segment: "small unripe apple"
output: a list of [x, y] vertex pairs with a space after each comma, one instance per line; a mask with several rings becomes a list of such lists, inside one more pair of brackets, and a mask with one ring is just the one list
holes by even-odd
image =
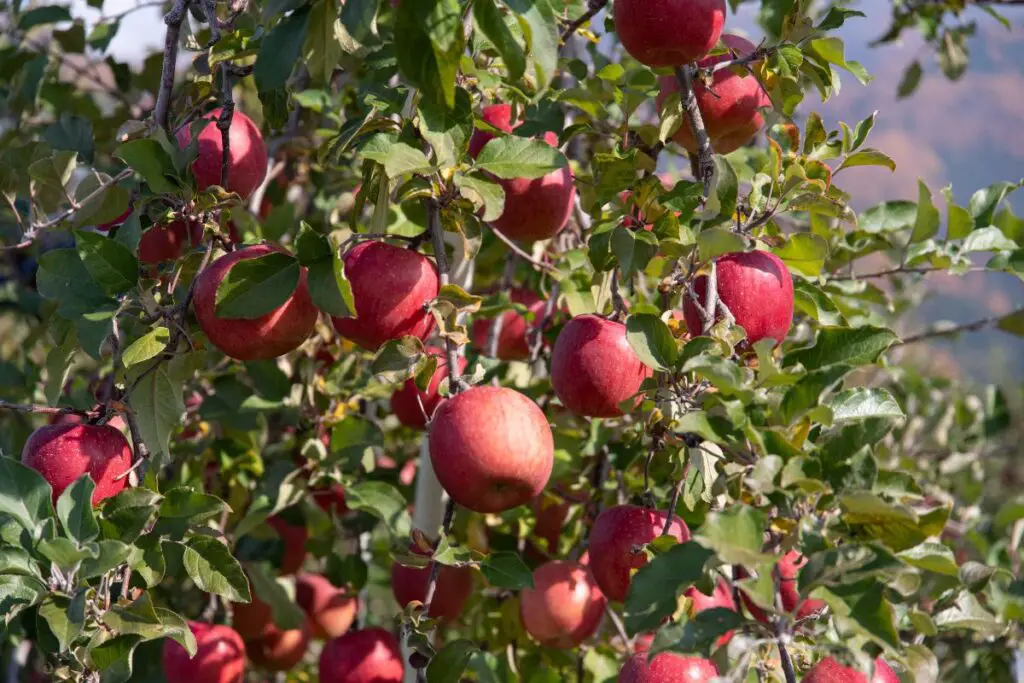
[[[453, 621], [459, 618], [473, 588], [472, 567], [463, 567], [441, 566], [439, 570], [435, 592], [428, 615], [445, 621]], [[406, 566], [396, 562], [392, 567], [391, 581], [392, 591], [397, 603], [403, 608], [413, 601], [425, 602], [426, 594], [433, 562], [422, 568]], [[418, 555], [430, 555], [416, 546], [411, 546], [409, 550]]]
[[190, 230], [184, 221], [177, 220], [165, 225], [154, 225], [141, 234], [137, 251], [140, 264], [155, 265], [165, 262], [177, 260], [185, 251], [187, 247], [196, 245], [198, 241], [193, 238], [197, 230]]
[[302, 268], [298, 284], [288, 300], [268, 313], [253, 319], [230, 319], [218, 317], [216, 313], [216, 292], [220, 284], [234, 265], [240, 261], [262, 257], [275, 251], [283, 251], [280, 247], [263, 244], [246, 247], [220, 257], [198, 276], [194, 297], [194, 309], [200, 326], [212, 344], [228, 356], [240, 360], [255, 360], [276, 358], [295, 349], [309, 337], [315, 326], [318, 313], [309, 296], [306, 269]]
[[[237, 108], [233, 113], [230, 127], [228, 131], [230, 152], [227, 190], [236, 193], [246, 200], [262, 182], [267, 173], [268, 155], [261, 132], [252, 120]], [[198, 134], [198, 156], [191, 166], [197, 188], [201, 190], [220, 184], [223, 150], [223, 137], [216, 123], [222, 109], [216, 108], [202, 117], [209, 121]], [[181, 128], [177, 135], [178, 144], [184, 149], [191, 141], [190, 125]]]
[[339, 638], [332, 639], [325, 644], [319, 659], [319, 683], [401, 683], [404, 678], [404, 666], [398, 641], [391, 633], [381, 628], [369, 628], [350, 632]]
[[[691, 618], [704, 610], [715, 608], [724, 608], [737, 612], [737, 607], [733, 595], [732, 586], [723, 578], [719, 578], [711, 595], [707, 595], [701, 592], [694, 586], [689, 587], [683, 594], [692, 601], [690, 613]], [[732, 637], [732, 631], [728, 631], [715, 642], [718, 647], [726, 645]]]
[[301, 568], [307, 555], [306, 546], [309, 535], [306, 527], [292, 524], [278, 516], [268, 518], [267, 523], [276, 530], [284, 544], [284, 553], [279, 570], [279, 575], [284, 576], [294, 574]]
[[127, 485], [128, 477], [120, 478], [132, 467], [132, 450], [125, 436], [119, 431], [108, 425], [97, 425], [65, 423], [40, 427], [30, 435], [23, 448], [21, 459], [22, 463], [39, 472], [52, 488], [52, 497], [54, 504], [64, 490], [83, 474], [88, 474], [96, 485], [91, 498], [93, 505], [122, 491]]
[[437, 296], [439, 287], [438, 273], [433, 262], [418, 252], [373, 240], [365, 241], [348, 251], [344, 257], [345, 274], [351, 285], [357, 317], [331, 317], [337, 332], [368, 350], [374, 351], [387, 341], [410, 335], [424, 340], [434, 328], [434, 318], [423, 306]]
[[[869, 683], [868, 679], [866, 675], [849, 667], [844, 666], [831, 657], [826, 657], [804, 675], [803, 683]], [[870, 680], [871, 683], [899, 683], [899, 677], [880, 656], [875, 661], [875, 667], [873, 676]]]
[[163, 656], [163, 671], [167, 683], [242, 683], [245, 673], [245, 645], [238, 633], [230, 627], [190, 621], [188, 625], [197, 642], [197, 652], [191, 659], [185, 649], [175, 641], [168, 638], [164, 641]]
[[[666, 521], [666, 513], [632, 505], [618, 505], [606, 509], [599, 515], [592, 528], [588, 545], [591, 558], [591, 567], [594, 577], [604, 594], [612, 601], [625, 601], [632, 580], [631, 571], [647, 564], [647, 557], [642, 547], [661, 535]], [[690, 535], [688, 527], [678, 516], [674, 516], [669, 528], [669, 534], [681, 542], [689, 541]]]
[[[448, 375], [448, 365], [443, 353], [436, 349], [428, 349], [433, 353], [438, 354], [438, 363], [437, 368], [431, 378], [426, 391], [420, 391], [413, 378], [406, 380], [400, 388], [394, 392], [391, 398], [391, 408], [401, 424], [414, 429], [424, 429], [426, 425], [426, 416], [432, 416], [443, 399], [438, 392], [441, 384]], [[467, 360], [459, 355], [457, 362], [460, 372], [464, 371], [467, 365]]]
[[[498, 335], [497, 358], [508, 361], [529, 359], [530, 355], [530, 346], [535, 328], [545, 307], [545, 301], [530, 289], [514, 288], [509, 292], [509, 297], [512, 302], [524, 305], [534, 317], [530, 324], [524, 316], [513, 310], [501, 314], [502, 323]], [[471, 334], [474, 347], [481, 351], [486, 351], [493, 320], [480, 318], [473, 321]]]
[[533, 573], [534, 588], [523, 588], [520, 598], [520, 615], [525, 630], [536, 640], [545, 646], [564, 649], [576, 647], [595, 633], [603, 617], [606, 600], [593, 578], [589, 569], [575, 562], [557, 560], [540, 565]]
[[[497, 104], [484, 107], [481, 118], [495, 128], [507, 133], [512, 132], [515, 126], [512, 122], [512, 107], [508, 104]], [[483, 148], [495, 135], [487, 130], [475, 129], [469, 143], [469, 154], [475, 159]]]
[[514, 390], [501, 387], [480, 386], [470, 389], [441, 404], [436, 411], [429, 432], [429, 446], [431, 461], [440, 483], [456, 502], [474, 511], [484, 513], [504, 511], [527, 502], [541, 492], [548, 481], [553, 467], [553, 437], [545, 415], [533, 400]]
[[629, 658], [620, 671], [618, 683], [707, 683], [718, 679], [718, 671], [715, 665], [709, 660], [696, 657], [688, 657], [669, 652], [660, 653], [648, 661], [648, 653], [644, 651], [636, 654]]
[[246, 642], [246, 651], [250, 660], [259, 667], [271, 671], [288, 671], [295, 667], [303, 658], [308, 648], [311, 637], [311, 630], [308, 621], [304, 621], [299, 629], [282, 630], [273, 625], [262, 637]]
[[[553, 349], [551, 363], [551, 380], [554, 391], [565, 407], [575, 414], [590, 417], [615, 417], [624, 414], [618, 405], [638, 393], [641, 383], [653, 373], [639, 358], [627, 341], [625, 325], [590, 314], [575, 317], [567, 323], [560, 333]], [[639, 396], [633, 404], [639, 403]]]
[[354, 622], [358, 609], [358, 598], [345, 589], [334, 586], [326, 577], [316, 574], [299, 574], [296, 583], [296, 600], [308, 617], [314, 637], [321, 639], [337, 638], [347, 632]]
[[[569, 222], [576, 195], [576, 191], [571, 170], [567, 165], [538, 178], [515, 178], [498, 180], [506, 196], [502, 215], [492, 222], [492, 226], [510, 239], [528, 242], [549, 239], [562, 230]], [[558, 138], [553, 132], [544, 133], [543, 140], [553, 147], [557, 146]]]
[[[715, 71], [710, 89], [698, 79], [692, 86], [712, 148], [717, 153], [726, 154], [747, 144], [763, 126], [764, 120], [759, 108], [771, 106], [771, 101], [763, 87], [753, 74], [738, 75], [727, 68]], [[697, 146], [688, 117], [684, 114], [684, 121], [672, 138], [691, 153], [697, 152]], [[721, 40], [741, 58], [754, 52], [757, 47], [745, 39], [735, 35], [725, 34]], [[660, 90], [657, 100], [659, 110], [668, 95], [680, 90], [676, 76], [662, 76], [659, 80]], [[698, 65], [705, 68], [733, 58], [730, 53], [704, 58]]]
[[715, 47], [724, 25], [726, 9], [724, 0], [616, 0], [614, 4], [614, 20], [616, 33], [627, 52], [641, 63], [654, 67], [674, 67], [695, 61]]
[[[747, 342], [751, 345], [767, 337], [779, 342], [785, 339], [792, 324], [794, 301], [793, 283], [786, 265], [774, 254], [764, 251], [730, 253], [716, 259], [718, 297], [731, 311], [737, 324], [745, 330]], [[685, 296], [683, 309], [688, 330], [694, 337], [702, 334], [703, 322], [700, 313], [690, 298]], [[695, 280], [693, 287], [703, 308], [706, 298], [707, 276], [702, 275]], [[720, 311], [716, 311], [718, 320], [722, 317]]]

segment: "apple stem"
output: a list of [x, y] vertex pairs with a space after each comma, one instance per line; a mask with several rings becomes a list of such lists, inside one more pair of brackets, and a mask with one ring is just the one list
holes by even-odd
[[697, 143], [697, 179], [703, 183], [703, 202], [710, 196], [711, 182], [715, 171], [714, 154], [701, 112], [693, 88], [693, 82], [697, 67], [691, 63], [674, 69], [679, 86], [682, 104], [694, 137]]
[[167, 28], [164, 47], [160, 86], [154, 111], [154, 118], [159, 126], [170, 133], [169, 118], [171, 93], [174, 85], [180, 32], [190, 0], [175, 0], [173, 7], [163, 18]]

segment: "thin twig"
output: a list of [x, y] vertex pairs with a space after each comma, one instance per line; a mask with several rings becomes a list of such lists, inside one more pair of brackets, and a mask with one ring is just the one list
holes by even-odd
[[70, 207], [44, 222], [33, 225], [26, 234], [30, 239], [40, 230], [44, 230], [55, 226], [68, 218], [83, 207], [88, 205], [111, 187], [131, 176], [133, 172], [131, 169], [125, 169], [101, 184], [81, 200], [72, 201]]
[[964, 271], [959, 272], [953, 271], [948, 267], [926, 266], [916, 267], [898, 266], [874, 272], [862, 274], [856, 274], [842, 275], [838, 274], [826, 276], [828, 281], [843, 281], [873, 279], [883, 278], [895, 275], [910, 274], [927, 274], [937, 272], [945, 272], [956, 275], [977, 272], [983, 272], [987, 270], [984, 266], [973, 266]]
[[[491, 325], [486, 342], [484, 354], [486, 357], [496, 358], [498, 353], [499, 342], [505, 316], [504, 312], [494, 318]], [[515, 272], [516, 261], [517, 255], [511, 251], [507, 254], [502, 279], [499, 288], [500, 291], [507, 292], [510, 290]]]
[[99, 416], [100, 412], [96, 410], [83, 410], [66, 407], [54, 407], [35, 404], [21, 404], [0, 400], [0, 410], [5, 410], [22, 413], [52, 415], [77, 415], [85, 419], [91, 419]]
[[686, 479], [686, 471], [685, 469], [674, 485], [666, 513], [666, 519], [662, 530], [661, 535], [665, 536], [669, 534], [674, 517], [676, 509], [681, 492], [682, 487]]
[[157, 124], [170, 133], [170, 100], [175, 78], [179, 39], [181, 26], [185, 18], [190, 0], [175, 0], [174, 5], [164, 18], [164, 22], [167, 27], [165, 38], [160, 86], [154, 111], [154, 117]]
[[627, 648], [627, 653], [631, 655], [634, 651], [634, 642], [627, 634], [624, 624], [618, 614], [617, 614], [606, 601], [605, 608], [605, 613], [614, 626], [617, 633]]
[[492, 226], [490, 226], [493, 233], [507, 246], [521, 258], [529, 263], [538, 269], [554, 273], [558, 270], [553, 266], [547, 263], [536, 260], [530, 254], [525, 251], [504, 234]]
[[[222, 108], [216, 124], [221, 134], [222, 144], [222, 152], [220, 182], [221, 187], [227, 190], [229, 182], [229, 171], [231, 159], [230, 138], [230, 130], [234, 114], [233, 81], [230, 69], [226, 62], [222, 66], [221, 72], [222, 82]], [[213, 0], [203, 0], [204, 4]]]
[[896, 345], [907, 345], [935, 338], [957, 335], [962, 332], [972, 332], [982, 330], [994, 324], [1007, 317], [1024, 315], [1024, 308], [1020, 308], [1007, 314], [992, 316], [951, 327], [936, 327], [902, 339]]
[[730, 60], [723, 61], [716, 63], [710, 67], [700, 70], [709, 75], [713, 75], [716, 72], [734, 67], [746, 67], [771, 55], [778, 50], [778, 46], [763, 47], [763, 43], [750, 53], [742, 57], [736, 56], [736, 53], [731, 51], [732, 57]]
[[[441, 209], [440, 204], [434, 199], [427, 199], [427, 204], [429, 229], [433, 243], [440, 284], [443, 288], [450, 283], [449, 266], [445, 249], [440, 213]], [[465, 383], [461, 378], [461, 371], [457, 362], [458, 358], [458, 346], [451, 338], [445, 338], [445, 349], [450, 392], [454, 395], [466, 389]]]
[[675, 73], [680, 89], [681, 102], [697, 146], [697, 160], [695, 167], [698, 173], [697, 179], [703, 183], [703, 197], [705, 202], [710, 195], [711, 183], [715, 169], [712, 147], [696, 97], [693, 86], [696, 67], [691, 64], [675, 68]]
[[556, 281], [552, 286], [551, 291], [547, 300], [540, 319], [535, 321], [534, 326], [531, 332], [530, 351], [530, 357], [529, 361], [531, 365], [535, 365], [539, 359], [544, 343], [543, 333], [546, 327], [553, 315], [556, 304], [559, 297], [559, 285]]
[[582, 15], [568, 24], [562, 32], [560, 37], [563, 44], [580, 28], [586, 24], [607, 5], [609, 0], [590, 0], [588, 8]]
[[714, 324], [715, 314], [718, 306], [717, 279], [717, 271], [716, 262], [713, 258], [709, 265], [709, 270], [706, 280], [706, 287], [704, 307], [702, 321], [702, 334], [708, 335]]

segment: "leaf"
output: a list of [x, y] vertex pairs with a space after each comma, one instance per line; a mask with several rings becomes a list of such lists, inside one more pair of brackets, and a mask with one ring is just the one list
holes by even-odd
[[92, 648], [89, 654], [92, 661], [92, 668], [101, 673], [101, 683], [127, 683], [132, 674], [132, 661], [135, 649], [144, 639], [138, 635], [130, 634], [116, 636]]
[[55, 5], [45, 5], [43, 6], [35, 7], [20, 14], [18, 18], [18, 28], [24, 31], [39, 25], [57, 23], [72, 20], [72, 15], [67, 7]]
[[561, 151], [542, 140], [525, 138], [509, 135], [492, 138], [482, 149], [476, 160], [476, 167], [486, 171], [502, 179], [522, 178], [538, 178], [567, 166], [567, 161]]
[[78, 349], [78, 342], [77, 335], [72, 329], [60, 345], [53, 348], [48, 351], [45, 364], [46, 372], [46, 382], [44, 390], [48, 405], [53, 406], [57, 405], [64, 391], [65, 384], [71, 371], [75, 354]]
[[72, 570], [77, 570], [84, 560], [98, 557], [99, 549], [97, 544], [87, 544], [80, 548], [64, 536], [41, 541], [37, 547], [41, 555], [63, 569]]
[[56, 511], [66, 535], [78, 544], [82, 544], [95, 539], [99, 534], [99, 526], [93, 510], [92, 496], [95, 489], [95, 484], [89, 474], [83, 474], [68, 486], [57, 500]]
[[995, 637], [1006, 630], [1006, 626], [998, 621], [995, 616], [985, 609], [974, 595], [968, 592], [962, 592], [953, 606], [934, 615], [934, 622], [940, 631], [946, 631], [962, 629], [973, 630], [986, 637]]
[[883, 203], [870, 208], [863, 212], [860, 216], [859, 225], [862, 230], [869, 233], [893, 232], [911, 227], [916, 220], [917, 208], [913, 202], [902, 200], [896, 200]]
[[912, 94], [917, 88], [921, 80], [923, 74], [923, 70], [921, 64], [918, 60], [914, 60], [905, 70], [898, 86], [897, 91], [898, 100], [904, 98]]
[[[339, 12], [338, 3], [334, 0], [321, 0], [312, 5], [307, 24], [308, 30], [301, 48], [304, 63], [310, 75], [310, 83], [314, 85], [328, 85], [334, 71], [346, 50], [346, 37], [351, 41], [351, 32], [344, 27], [343, 20], [339, 20]], [[367, 8], [367, 0], [352, 0], [342, 4], [342, 13], [359, 13]], [[297, 35], [291, 39], [298, 41]], [[371, 12], [376, 8], [370, 7]]]
[[847, 156], [840, 165], [836, 168], [835, 172], [848, 168], [862, 166], [880, 166], [889, 168], [893, 173], [896, 169], [896, 163], [893, 159], [883, 152], [875, 149], [868, 148], [853, 153]]
[[144, 488], [127, 488], [116, 495], [103, 501], [101, 505], [101, 526], [106, 538], [117, 538], [128, 543], [134, 542], [159, 507], [161, 496], [155, 492]]
[[169, 331], [167, 327], [158, 326], [133, 342], [125, 349], [122, 355], [122, 364], [126, 369], [156, 357], [166, 349], [169, 339]]
[[440, 651], [435, 654], [428, 665], [426, 674], [428, 683], [459, 683], [470, 661], [480, 650], [472, 641], [461, 639], [447, 644]]
[[251, 598], [249, 584], [240, 565], [224, 544], [211, 537], [205, 536], [194, 536], [188, 543], [183, 555], [184, 568], [200, 590], [215, 594], [235, 602], [249, 602]]
[[404, 497], [394, 486], [380, 481], [367, 481], [345, 489], [346, 503], [350, 509], [363, 510], [376, 516], [385, 522], [394, 537], [403, 538], [407, 536], [411, 528], [411, 522], [407, 508], [407, 503]]
[[656, 635], [649, 651], [649, 657], [664, 651], [710, 656], [711, 651], [721, 637], [744, 624], [745, 619], [736, 611], [725, 607], [712, 607], [701, 611], [682, 623], [672, 623], [661, 628]]
[[86, 118], [62, 112], [58, 120], [46, 128], [43, 134], [43, 139], [54, 149], [59, 150], [76, 151], [88, 164], [93, 162], [95, 145], [92, 122]]
[[1008, 250], [1014, 250], [1019, 247], [1015, 242], [1006, 237], [998, 227], [988, 226], [973, 231], [964, 239], [961, 249], [962, 253]]
[[66, 319], [74, 319], [101, 307], [110, 300], [99, 291], [98, 285], [92, 278], [75, 249], [56, 249], [40, 256], [37, 274], [37, 286], [39, 294], [45, 298], [57, 301], [60, 305], [59, 314]]
[[37, 579], [28, 576], [12, 575], [0, 575], [0, 612], [3, 616], [3, 624], [7, 625], [24, 609], [36, 604], [48, 592], [45, 585]]
[[269, 563], [262, 563], [247, 564], [247, 574], [251, 582], [253, 597], [270, 606], [273, 624], [281, 630], [292, 630], [302, 628], [305, 618], [303, 611], [295, 602], [294, 596], [289, 594], [280, 580], [274, 575], [275, 571]]
[[185, 408], [182, 398], [182, 384], [171, 379], [166, 365], [162, 365], [140, 379], [132, 394], [132, 406], [143, 439], [153, 454], [167, 454], [170, 436], [177, 428]]
[[127, 561], [131, 552], [131, 547], [121, 541], [110, 539], [104, 539], [97, 542], [98, 551], [96, 556], [84, 559], [79, 570], [79, 576], [84, 579], [96, 578], [118, 567]]
[[838, 393], [826, 403], [832, 411], [834, 423], [862, 420], [873, 418], [901, 418], [905, 416], [899, 404], [889, 391], [883, 388], [876, 388], [856, 387]]
[[486, 178], [474, 175], [465, 175], [457, 172], [453, 178], [455, 185], [464, 197], [472, 201], [477, 209], [482, 209], [481, 219], [486, 222], [494, 221], [501, 216], [504, 210], [505, 198], [505, 192], [500, 184]]
[[492, 587], [503, 588], [511, 590], [520, 590], [534, 587], [533, 575], [529, 568], [524, 563], [516, 552], [498, 551], [490, 554], [481, 564], [480, 568], [485, 578]]
[[167, 193], [172, 194], [180, 191], [181, 185], [172, 158], [156, 139], [144, 138], [127, 142], [118, 146], [113, 155], [121, 159], [143, 177], [154, 193], [161, 194]]
[[931, 191], [923, 182], [919, 180], [919, 195], [917, 215], [910, 240], [914, 243], [930, 239], [937, 234], [940, 222], [939, 213], [933, 203]]
[[52, 594], [43, 600], [38, 609], [39, 616], [45, 620], [51, 631], [58, 641], [61, 653], [66, 652], [73, 641], [82, 633], [85, 623], [85, 613], [87, 590], [81, 589], [75, 595], [73, 599], [60, 595]]
[[701, 231], [697, 238], [697, 243], [701, 260], [706, 262], [727, 253], [745, 251], [747, 246], [746, 239], [734, 232], [717, 227]]
[[854, 328], [838, 327], [823, 327], [819, 331], [814, 345], [797, 350], [788, 354], [784, 362], [787, 367], [800, 363], [809, 371], [840, 363], [856, 366], [874, 363], [898, 338], [890, 329], [870, 326]]
[[296, 10], [273, 27], [262, 40], [255, 64], [254, 77], [258, 92], [268, 92], [284, 88], [292, 71], [299, 60], [307, 34], [307, 28], [312, 9], [307, 5]]
[[860, 492], [847, 494], [839, 497], [839, 503], [842, 510], [842, 520], [851, 526], [860, 527], [859, 532], [870, 538], [878, 539], [897, 552], [908, 549], [925, 540], [930, 534], [923, 529], [918, 515], [908, 508], [890, 503], [871, 493]]
[[371, 371], [374, 375], [382, 377], [386, 381], [392, 383], [403, 382], [412, 376], [418, 363], [425, 352], [422, 341], [418, 337], [406, 336], [385, 342], [377, 352], [371, 366]]
[[197, 525], [218, 516], [223, 512], [231, 509], [224, 501], [212, 495], [197, 491], [187, 486], [180, 486], [166, 491], [159, 508], [159, 518], [164, 519], [186, 519], [192, 525]]
[[505, 4], [516, 14], [523, 32], [534, 68], [534, 75], [539, 91], [549, 86], [557, 68], [560, 39], [558, 28], [559, 24], [550, 0], [505, 0]]
[[612, 232], [611, 239], [611, 248], [619, 264], [624, 279], [634, 273], [642, 271], [657, 253], [658, 249], [658, 242], [653, 233], [643, 230], [633, 231], [619, 224]]
[[655, 557], [634, 574], [625, 603], [624, 619], [627, 632], [631, 635], [658, 628], [664, 619], [675, 612], [678, 594], [703, 576], [705, 563], [713, 556], [713, 552], [694, 542], [686, 542], [675, 545], [666, 552]]
[[458, 0], [419, 0], [418, 2], [400, 3], [396, 9], [394, 27], [395, 36], [394, 47], [399, 69], [407, 82], [418, 88], [426, 97], [438, 97], [438, 102], [449, 108], [455, 107], [456, 75], [458, 71], [459, 60], [464, 50], [464, 36], [461, 11]]
[[737, 504], [724, 511], [711, 513], [695, 538], [704, 546], [713, 549], [721, 560], [729, 564], [755, 565], [765, 561], [765, 556], [761, 553], [767, 521], [764, 513], [748, 505]]
[[494, 0], [476, 0], [472, 6], [474, 18], [480, 30], [497, 50], [502, 59], [507, 70], [507, 81], [512, 82], [519, 80], [525, 72], [526, 64], [525, 48], [508, 27]]
[[829, 255], [828, 243], [820, 236], [808, 233], [798, 233], [793, 235], [780, 247], [773, 249], [774, 253], [785, 262], [788, 267], [810, 277], [815, 277], [821, 274], [826, 260]]
[[943, 544], [934, 542], [926, 542], [897, 554], [898, 557], [908, 564], [924, 570], [949, 576], [958, 576], [959, 568], [952, 551]]
[[974, 218], [976, 228], [982, 228], [990, 225], [1000, 204], [1008, 195], [1021, 187], [1021, 183], [1011, 183], [1002, 181], [981, 189], [977, 190], [972, 196], [967, 209]]
[[462, 87], [456, 89], [454, 107], [450, 109], [428, 98], [423, 100], [419, 108], [418, 127], [424, 138], [434, 150], [436, 162], [441, 167], [454, 166], [465, 156], [470, 138], [473, 132], [473, 122], [472, 101], [468, 92]]
[[652, 314], [630, 315], [626, 320], [627, 340], [642, 362], [649, 367], [655, 370], [668, 370], [675, 366], [678, 355], [678, 345], [666, 323], [657, 316]]
[[10, 516], [31, 534], [38, 529], [44, 520], [53, 516], [54, 512], [51, 501], [52, 491], [50, 484], [36, 471], [11, 458], [0, 456], [0, 513]]
[[116, 605], [103, 615], [103, 622], [116, 633], [137, 635], [147, 640], [154, 639], [162, 636], [164, 631], [162, 622], [156, 611], [151, 599], [148, 593], [143, 593], [139, 598], [130, 603]]
[[340, 16], [341, 22], [352, 39], [362, 44], [366, 44], [376, 36], [376, 15], [378, 4], [377, 0], [346, 0], [342, 4]]
[[834, 364], [808, 373], [787, 390], [783, 397], [780, 407], [783, 421], [787, 424], [791, 424], [801, 415], [819, 405], [823, 394], [832, 389], [848, 374], [853, 370], [852, 366], [844, 364]]
[[268, 314], [284, 304], [296, 289], [300, 276], [299, 262], [289, 254], [273, 252], [260, 257], [238, 261], [232, 266], [218, 286], [216, 294], [215, 313], [219, 319], [256, 319]]

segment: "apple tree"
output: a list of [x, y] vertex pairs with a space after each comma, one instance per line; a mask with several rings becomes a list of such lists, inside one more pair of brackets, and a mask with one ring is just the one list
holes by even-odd
[[[951, 79], [968, 68], [962, 3], [894, 3], [891, 16], [867, 17], [851, 3], [762, 2], [753, 35], [736, 27], [741, 0], [173, 0], [121, 9], [17, 1], [5, 5], [0, 48], [0, 596], [4, 681], [213, 683], [284, 680], [328, 683], [766, 681], [1013, 681], [1022, 640], [1024, 504], [1020, 497], [1021, 393], [954, 382], [923, 371], [911, 353], [938, 338], [992, 328], [1024, 335], [1024, 310], [897, 336], [934, 273], [1024, 272], [1024, 224], [1007, 203], [1020, 181], [978, 188], [965, 206], [949, 190], [920, 184], [918, 195], [864, 209], [842, 187], [855, 166], [896, 167], [870, 140], [875, 120], [828, 120], [814, 110], [849, 82], [871, 80], [836, 33], [847, 22], [892, 20], [884, 41], [919, 27]], [[127, 64], [109, 53], [131, 14], [159, 5], [163, 49]], [[911, 95], [922, 72], [909, 63], [899, 95]]]

